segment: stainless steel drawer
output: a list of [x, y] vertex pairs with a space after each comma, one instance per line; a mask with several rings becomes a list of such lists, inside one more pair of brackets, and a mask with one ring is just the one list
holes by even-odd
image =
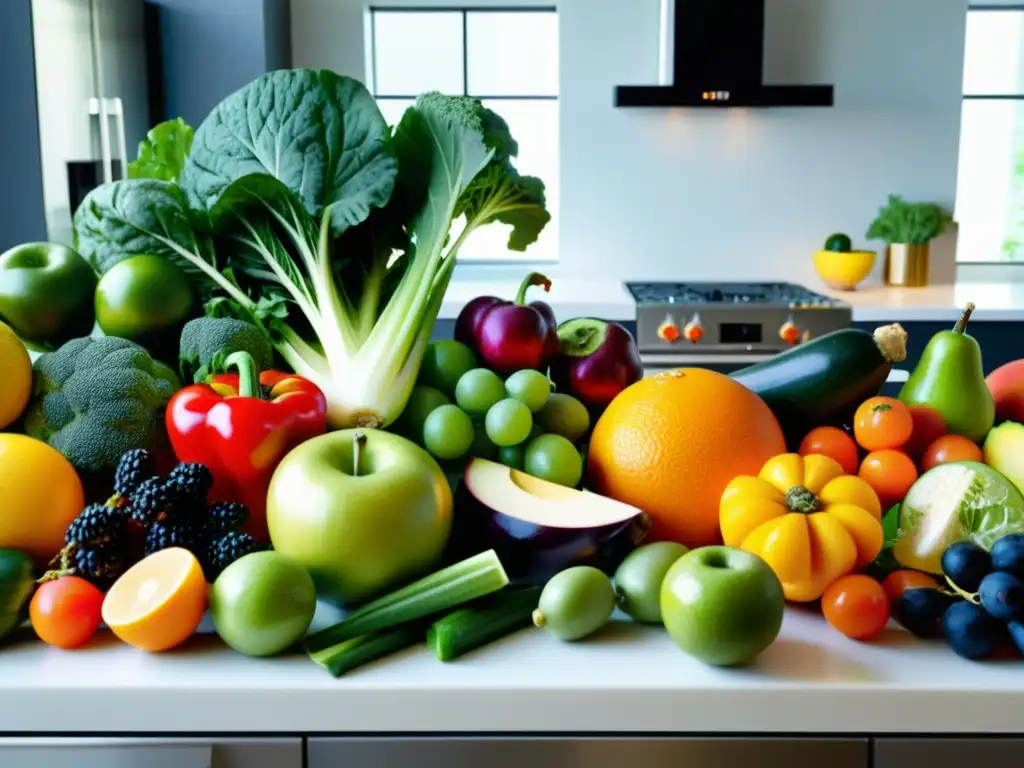
[[631, 765], [647, 768], [824, 768], [868, 768], [869, 745], [866, 739], [681, 738], [677, 739], [558, 739], [524, 738], [518, 739], [446, 739], [398, 738], [310, 739], [307, 748], [308, 768], [389, 768], [403, 766], [422, 768], [523, 768], [619, 768]]
[[1018, 768], [1024, 764], [1024, 739], [990, 737], [986, 738], [881, 738], [874, 741], [874, 768], [907, 768], [911, 766], [926, 766], [930, 768], [962, 768], [966, 765], [986, 766], [986, 768]]

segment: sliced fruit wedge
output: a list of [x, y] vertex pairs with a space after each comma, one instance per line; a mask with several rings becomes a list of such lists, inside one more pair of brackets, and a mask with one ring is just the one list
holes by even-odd
[[102, 607], [102, 619], [116, 636], [126, 643], [149, 652], [160, 652], [180, 645], [194, 633], [202, 618], [207, 604], [207, 586], [200, 564], [194, 555], [186, 549], [176, 547], [162, 550], [143, 559], [122, 575], [107, 592]]

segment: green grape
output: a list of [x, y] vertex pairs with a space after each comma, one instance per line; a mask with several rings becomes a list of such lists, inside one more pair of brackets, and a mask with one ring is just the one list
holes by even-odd
[[560, 435], [572, 442], [577, 442], [587, 434], [590, 426], [590, 418], [586, 407], [577, 399], [569, 395], [558, 393], [552, 393], [542, 408], [537, 412], [535, 419], [545, 433], [550, 433]]
[[513, 469], [523, 470], [524, 466], [524, 450], [522, 445], [513, 445], [515, 446], [499, 447], [497, 462]]
[[423, 432], [423, 442], [428, 451], [437, 458], [444, 460], [456, 459], [466, 454], [474, 440], [474, 427], [469, 416], [455, 405], [445, 404], [431, 412], [424, 423]]
[[455, 398], [458, 405], [471, 416], [478, 417], [487, 413], [490, 408], [505, 397], [504, 383], [494, 372], [484, 368], [477, 368], [467, 372], [460, 377], [455, 389]]
[[457, 341], [449, 340], [441, 340], [430, 343], [426, 349], [419, 373], [418, 383], [434, 387], [449, 397], [454, 396], [457, 383], [463, 375], [477, 366], [477, 361], [473, 352], [465, 345]]
[[443, 405], [450, 404], [449, 398], [436, 388], [425, 386], [415, 386], [412, 390], [405, 408], [390, 430], [407, 438], [423, 446], [423, 427], [428, 416], [437, 408]]
[[529, 410], [523, 403], [510, 398], [502, 400], [491, 407], [486, 414], [485, 425], [487, 435], [498, 447], [506, 447], [520, 444], [526, 440], [532, 427], [532, 418]]
[[525, 404], [531, 412], [536, 412], [545, 405], [551, 392], [551, 383], [545, 375], [536, 370], [527, 369], [514, 372], [505, 382], [505, 388], [508, 396]]
[[561, 435], [545, 434], [530, 442], [525, 449], [524, 462], [524, 469], [529, 475], [568, 487], [576, 487], [582, 478], [583, 466], [582, 458], [573, 443]]
[[473, 442], [470, 448], [470, 452], [471, 456], [489, 460], [495, 460], [498, 455], [499, 448], [490, 440], [486, 433], [486, 430], [483, 424], [476, 424]]
[[538, 437], [544, 433], [540, 426], [535, 421], [525, 442], [529, 442]]

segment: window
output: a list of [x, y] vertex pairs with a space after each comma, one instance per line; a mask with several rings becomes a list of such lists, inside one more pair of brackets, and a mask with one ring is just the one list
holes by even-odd
[[968, 9], [963, 86], [964, 99], [962, 113], [956, 216], [959, 226], [958, 260], [962, 262], [1024, 262], [1024, 5], [1004, 4], [977, 6]]
[[431, 90], [474, 96], [505, 119], [520, 148], [516, 164], [521, 173], [541, 177], [546, 185], [547, 205], [553, 217], [537, 242], [521, 253], [507, 250], [509, 227], [496, 223], [475, 232], [462, 247], [459, 259], [492, 261], [504, 259], [549, 260], [556, 259], [558, 191], [558, 17], [554, 8], [519, 7], [509, 8], [406, 8], [376, 7], [370, 8], [370, 88], [388, 122], [394, 126], [418, 94]]

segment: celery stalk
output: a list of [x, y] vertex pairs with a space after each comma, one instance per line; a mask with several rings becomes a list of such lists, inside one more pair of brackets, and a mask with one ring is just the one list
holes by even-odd
[[532, 614], [537, 607], [542, 588], [538, 586], [505, 589], [495, 594], [484, 597], [433, 622], [427, 630], [427, 644], [440, 661], [450, 661], [468, 652], [532, 625]]
[[495, 552], [489, 550], [440, 570], [374, 601], [355, 611], [339, 623], [308, 636], [305, 641], [306, 651], [313, 660], [326, 666], [340, 644], [362, 635], [403, 625], [455, 607], [500, 590], [510, 582]]
[[339, 677], [356, 668], [411, 646], [423, 640], [423, 627], [417, 621], [390, 629], [358, 636], [335, 645], [316, 660], [334, 676]]

